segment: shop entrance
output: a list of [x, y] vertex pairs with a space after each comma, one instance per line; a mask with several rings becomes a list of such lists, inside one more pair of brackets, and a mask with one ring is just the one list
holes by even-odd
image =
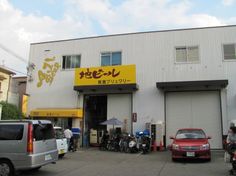
[[66, 129], [67, 127], [71, 128], [72, 126], [72, 118], [56, 118], [52, 119], [52, 120], [54, 124], [54, 126], [58, 126], [63, 128], [61, 129]]
[[107, 96], [105, 95], [85, 95], [84, 100], [85, 109], [85, 113], [84, 130], [85, 128], [84, 135], [84, 146], [98, 146], [101, 141], [101, 140], [103, 133], [107, 128], [106, 126], [102, 125], [100, 125], [100, 123], [107, 120]]

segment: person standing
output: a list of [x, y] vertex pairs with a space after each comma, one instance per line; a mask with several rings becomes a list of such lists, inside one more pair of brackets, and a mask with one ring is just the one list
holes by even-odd
[[74, 143], [73, 147], [73, 151], [76, 151], [78, 148], [78, 144], [80, 136], [80, 129], [78, 128], [72, 128], [73, 140], [73, 145]]
[[70, 142], [73, 135], [72, 132], [68, 126], [64, 132], [64, 134], [67, 140], [68, 150], [70, 150], [71, 149]]

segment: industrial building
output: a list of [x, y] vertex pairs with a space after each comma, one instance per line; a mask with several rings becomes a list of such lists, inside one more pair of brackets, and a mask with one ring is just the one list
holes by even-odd
[[132, 33], [92, 37], [36, 43], [32, 43], [30, 48], [29, 69], [29, 76], [26, 92], [29, 96], [28, 107], [28, 115], [34, 118], [50, 118], [58, 125], [65, 126], [80, 127], [84, 137], [91, 129], [97, 131], [98, 138], [101, 131], [108, 127], [100, 125], [101, 122], [114, 117], [123, 122], [122, 126], [117, 127], [117, 131], [125, 131], [131, 133], [148, 128], [149, 124], [163, 124], [162, 132], [157, 130], [157, 134], [163, 134], [165, 146], [170, 144], [169, 136], [174, 135], [179, 128], [203, 128], [207, 135], [211, 136], [211, 148], [221, 149], [223, 139], [228, 130], [230, 120], [236, 119], [236, 26], [220, 26], [214, 27], [185, 29]]

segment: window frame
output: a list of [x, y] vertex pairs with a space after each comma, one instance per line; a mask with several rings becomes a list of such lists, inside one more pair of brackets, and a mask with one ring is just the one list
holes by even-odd
[[[182, 45], [178, 45], [180, 46], [175, 46], [174, 48], [175, 64], [199, 64], [201, 60], [200, 57], [201, 59], [200, 52], [200, 46], [198, 45], [184, 45], [186, 46]], [[186, 48], [187, 52], [187, 60], [186, 62], [178, 62], [177, 59], [176, 49], [179, 48]], [[198, 49], [198, 60], [196, 61], [188, 61], [189, 60], [188, 57], [188, 52], [187, 48], [191, 48], [189, 47], [197, 47]]]
[[233, 44], [234, 45], [235, 53], [236, 55], [236, 43], [222, 43], [221, 47], [222, 53], [221, 51], [222, 55], [222, 60], [225, 62], [236, 62], [236, 58], [234, 59], [225, 59], [224, 50], [224, 45], [229, 45]]
[[[82, 54], [63, 54], [61, 57], [61, 70], [64, 71], [72, 71], [76, 69], [77, 68], [81, 68], [81, 66]], [[79, 61], [80, 59], [79, 67], [73, 68], [63, 68], [63, 58], [64, 56], [68, 57], [69, 56], [80, 56], [80, 58]], [[72, 61], [70, 64], [71, 67], [72, 63]]]
[[[122, 51], [121, 50], [118, 50], [114, 51], [104, 51], [100, 52], [100, 65], [101, 67], [109, 66], [120, 66], [118, 65], [113, 65], [111, 64], [112, 62], [112, 53], [116, 53], [120, 52], [121, 57], [121, 61], [120, 65], [122, 65]], [[109, 52], [110, 55], [110, 65], [105, 65], [103, 66], [102, 63], [102, 54], [108, 54]]]

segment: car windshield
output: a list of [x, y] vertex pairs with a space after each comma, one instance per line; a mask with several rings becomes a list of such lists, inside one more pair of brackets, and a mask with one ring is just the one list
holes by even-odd
[[206, 138], [205, 133], [201, 130], [179, 130], [176, 135], [176, 139], [202, 139]]
[[64, 138], [64, 134], [62, 130], [63, 129], [55, 129], [55, 135], [56, 139], [60, 139]]

